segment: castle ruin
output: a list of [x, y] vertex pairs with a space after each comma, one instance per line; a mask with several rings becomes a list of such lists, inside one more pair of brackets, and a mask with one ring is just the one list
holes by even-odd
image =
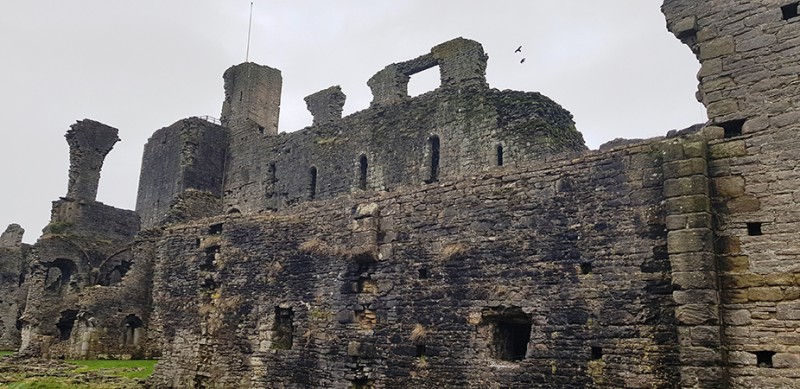
[[[102, 161], [119, 137], [117, 129], [89, 120], [78, 121], [67, 134], [71, 157], [67, 195], [53, 203], [51, 221], [35, 245], [23, 244], [21, 227], [12, 224], [0, 238], [0, 344], [30, 356], [81, 358], [160, 358], [150, 384], [155, 387], [294, 388], [791, 388], [800, 382], [800, 172], [798, 166], [800, 19], [797, 1], [664, 1], [667, 28], [694, 52], [701, 64], [698, 97], [707, 108], [709, 122], [648, 140], [610, 142], [596, 151], [587, 150], [569, 112], [540, 93], [492, 90], [484, 78], [487, 56], [478, 42], [459, 38], [434, 46], [428, 54], [383, 68], [367, 81], [374, 96], [369, 108], [342, 118], [345, 93], [335, 85], [305, 98], [314, 124], [290, 134], [277, 134], [282, 79], [279, 70], [247, 62], [225, 71], [221, 124], [190, 117], [155, 132], [145, 145], [135, 213], [95, 201]], [[442, 85], [413, 99], [406, 94], [410, 75], [438, 66]]]

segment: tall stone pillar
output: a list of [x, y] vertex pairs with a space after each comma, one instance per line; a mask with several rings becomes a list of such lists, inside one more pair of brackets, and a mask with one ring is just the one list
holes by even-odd
[[70, 148], [70, 165], [67, 198], [94, 201], [96, 198], [101, 170], [105, 157], [111, 150], [114, 144], [119, 141], [117, 129], [89, 119], [85, 119], [73, 124], [65, 136]]

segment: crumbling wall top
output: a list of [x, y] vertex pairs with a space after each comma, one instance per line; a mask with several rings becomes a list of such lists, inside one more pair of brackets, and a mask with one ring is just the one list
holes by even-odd
[[70, 164], [67, 197], [75, 199], [94, 201], [96, 197], [101, 169], [106, 156], [111, 150], [114, 144], [119, 141], [117, 129], [89, 119], [84, 119], [73, 124], [65, 136], [70, 148]]
[[342, 118], [343, 107], [347, 96], [342, 92], [341, 87], [337, 85], [317, 92], [305, 97], [305, 101], [308, 109], [312, 115], [313, 119], [313, 125], [315, 125]]
[[18, 248], [22, 243], [24, 233], [24, 229], [20, 225], [16, 224], [10, 224], [4, 232], [0, 236], [0, 248]]
[[441, 87], [468, 86], [488, 87], [485, 76], [488, 57], [479, 42], [459, 37], [433, 47], [430, 53], [405, 62], [391, 64], [374, 75], [368, 82], [373, 94], [372, 104], [390, 104], [408, 97], [407, 89], [410, 76], [435, 66], [439, 66]]

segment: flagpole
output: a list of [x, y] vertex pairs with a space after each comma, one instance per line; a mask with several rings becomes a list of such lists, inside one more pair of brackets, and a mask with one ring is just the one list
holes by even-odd
[[252, 20], [253, 6], [253, 2], [251, 2], [250, 7], [250, 13], [248, 29], [247, 48], [246, 53], [246, 57], [245, 62], [248, 62], [249, 58], [249, 51], [251, 34]]

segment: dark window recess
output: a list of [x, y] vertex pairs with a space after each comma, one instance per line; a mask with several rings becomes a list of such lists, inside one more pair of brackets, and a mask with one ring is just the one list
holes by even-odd
[[222, 233], [223, 229], [223, 223], [218, 223], [216, 224], [209, 225], [208, 234], [212, 235]]
[[426, 268], [421, 268], [419, 269], [418, 270], [418, 274], [420, 279], [427, 279], [429, 275], [428, 274], [428, 269]]
[[509, 361], [520, 361], [525, 358], [531, 331], [531, 323], [522, 323], [498, 321], [496, 325], [495, 336], [496, 358]]
[[603, 355], [602, 348], [600, 347], [593, 347], [595, 346], [591, 347], [591, 360], [597, 360], [601, 359]]
[[496, 149], [497, 166], [503, 166], [504, 164], [504, 156], [503, 147], [502, 145], [498, 145], [497, 144]]
[[258, 126], [258, 128], [259, 134], [263, 135], [264, 133], [265, 128], [262, 126]]
[[592, 272], [592, 264], [590, 263], [581, 263], [580, 265], [581, 273], [585, 275], [593, 273]]
[[757, 367], [773, 367], [773, 357], [776, 353], [773, 351], [759, 351], [754, 353], [757, 359]]
[[373, 381], [366, 379], [356, 379], [352, 381], [352, 388], [355, 389], [374, 389], [374, 385]]
[[242, 101], [243, 99], [243, 91], [240, 91], [239, 101]]
[[800, 3], [796, 2], [781, 6], [782, 16], [783, 20], [789, 20], [794, 18], [798, 16], [798, 6], [800, 6]]
[[428, 146], [430, 157], [430, 171], [429, 178], [424, 182], [429, 183], [438, 181], [439, 173], [440, 151], [440, 141], [438, 136], [433, 136], [428, 139]]
[[123, 322], [125, 329], [123, 343], [126, 346], [133, 346], [137, 344], [140, 340], [140, 336], [141, 336], [139, 328], [143, 327], [143, 321], [137, 316], [133, 314], [128, 314]]
[[311, 199], [315, 199], [317, 191], [317, 171], [316, 167], [311, 167], [309, 170], [310, 181], [309, 190], [309, 198]]
[[277, 170], [276, 163], [272, 161], [269, 165], [268, 169], [269, 175], [269, 183], [273, 183], [273, 184], [278, 181], [277, 178]]
[[272, 349], [285, 350], [289, 350], [292, 348], [293, 338], [293, 312], [291, 308], [285, 308], [275, 307], [275, 315], [273, 328], [272, 345]]
[[737, 120], [733, 120], [725, 122], [718, 124], [718, 126], [724, 128], [724, 138], [730, 138], [742, 135], [742, 129], [744, 122], [745, 124], [746, 119], [739, 119]]
[[200, 264], [200, 270], [205, 271], [212, 271], [216, 270], [216, 266], [214, 262], [216, 258], [216, 256], [220, 251], [220, 246], [212, 246], [205, 249], [205, 257], [203, 263]]
[[241, 214], [241, 211], [239, 209], [235, 208], [231, 208], [231, 209], [227, 211], [227, 214]]
[[366, 155], [361, 155], [359, 161], [359, 189], [366, 190], [367, 186], [367, 179], [368, 163]]
[[750, 222], [746, 223], [746, 224], [749, 237], [750, 236], [755, 236], [762, 235], [762, 223], [758, 222]]
[[415, 356], [417, 357], [421, 357], [426, 356], [426, 346], [423, 344], [419, 345], [417, 345], [416, 348]]
[[73, 329], [75, 320], [76, 320], [78, 311], [76, 310], [66, 310], [61, 312], [61, 316], [59, 320], [56, 325], [59, 332], [59, 339], [63, 341], [69, 340]]

